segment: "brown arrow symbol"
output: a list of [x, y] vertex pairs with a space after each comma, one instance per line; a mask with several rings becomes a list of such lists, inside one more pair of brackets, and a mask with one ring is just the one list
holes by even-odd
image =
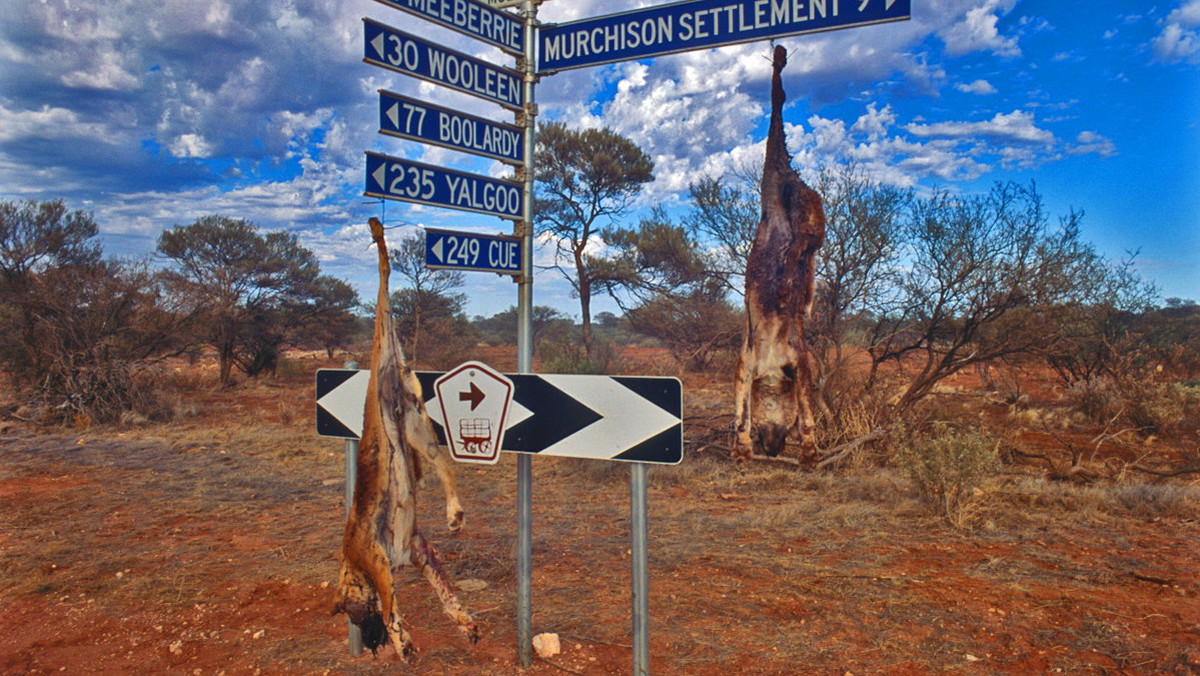
[[467, 401], [471, 402], [470, 410], [473, 412], [486, 396], [472, 381], [469, 392], [459, 392], [459, 401]]

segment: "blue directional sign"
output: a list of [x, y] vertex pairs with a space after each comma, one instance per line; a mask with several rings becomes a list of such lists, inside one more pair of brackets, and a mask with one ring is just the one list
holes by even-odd
[[912, 0], [686, 0], [682, 2], [655, 6], [555, 25], [544, 25], [539, 30], [540, 59], [537, 70], [540, 75], [561, 70], [643, 58], [697, 49], [909, 19]]
[[499, 123], [380, 90], [379, 112], [381, 133], [483, 156], [518, 165], [523, 164], [525, 131], [520, 127]]
[[365, 195], [375, 197], [438, 206], [519, 220], [524, 217], [523, 185], [515, 182], [447, 169], [375, 153], [366, 152]]
[[503, 274], [521, 274], [521, 238], [512, 236], [490, 235], [425, 228], [425, 267], [432, 269], [446, 269], [491, 272]]
[[488, 100], [513, 110], [522, 110], [524, 103], [523, 77], [517, 71], [496, 66], [459, 52], [451, 50], [379, 23], [364, 18], [364, 60], [368, 63], [441, 85]]
[[525, 49], [524, 28], [521, 19], [511, 14], [496, 9], [478, 0], [376, 0], [383, 4], [429, 20], [467, 35], [477, 38], [513, 54], [522, 55]]

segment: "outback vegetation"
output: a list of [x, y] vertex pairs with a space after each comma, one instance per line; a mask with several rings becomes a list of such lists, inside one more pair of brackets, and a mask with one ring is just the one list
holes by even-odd
[[[1048, 214], [1037, 186], [998, 181], [986, 194], [916, 193], [881, 184], [855, 166], [831, 166], [803, 177], [823, 199], [826, 223], [806, 337], [814, 362], [816, 462], [801, 467], [796, 439], [775, 460], [735, 462], [733, 373], [741, 343], [743, 279], [759, 214], [756, 171], [697, 178], [683, 210], [656, 209], [635, 223], [624, 216], [654, 167], [635, 145], [608, 130], [586, 133], [547, 125], [539, 150], [558, 162], [539, 186], [540, 227], [582, 303], [578, 320], [550, 307], [534, 308], [535, 365], [541, 371], [679, 376], [685, 382], [685, 461], [651, 472], [652, 671], [680, 675], [814, 673], [930, 673], [974, 669], [989, 673], [1194, 673], [1200, 670], [1200, 560], [1200, 306], [1188, 299], [1161, 298], [1128, 260], [1109, 260], [1084, 239], [1084, 213]], [[312, 376], [316, 368], [368, 361], [372, 311], [290, 234], [263, 232], [244, 220], [215, 214], [163, 232], [154, 258], [138, 261], [105, 257], [93, 217], [59, 202], [0, 202], [0, 379], [0, 597], [0, 672], [20, 672], [385, 673], [394, 663], [347, 654], [344, 621], [331, 619], [344, 502], [340, 445], [313, 434]], [[619, 464], [539, 458], [535, 464], [535, 629], [562, 635], [564, 652], [519, 673], [625, 674], [629, 663], [625, 501]], [[432, 603], [418, 606], [416, 673], [515, 673], [512, 458], [459, 474], [468, 527], [460, 535], [443, 531], [436, 497], [426, 489], [416, 507], [482, 637], [471, 647]], [[440, 369], [471, 358], [515, 370], [516, 309], [470, 318], [464, 314], [463, 275], [423, 269], [420, 238], [396, 239], [391, 310], [404, 351], [419, 368]], [[592, 314], [590, 300], [610, 296], [621, 312]], [[414, 575], [397, 581], [414, 600], [427, 595]]]

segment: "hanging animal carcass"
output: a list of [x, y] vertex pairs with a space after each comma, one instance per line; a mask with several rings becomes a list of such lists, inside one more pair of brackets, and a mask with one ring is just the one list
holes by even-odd
[[747, 264], [745, 301], [746, 323], [736, 379], [736, 422], [735, 457], [746, 458], [756, 454], [778, 456], [792, 434], [800, 440], [800, 461], [815, 461], [815, 443], [812, 387], [813, 361], [804, 336], [804, 324], [812, 306], [817, 252], [825, 238], [825, 218], [820, 196], [807, 186], [793, 169], [786, 149], [782, 113], [785, 98], [780, 75], [788, 57], [782, 46], [774, 49], [771, 99], [772, 109], [761, 186], [761, 216]]
[[463, 515], [448, 454], [440, 449], [425, 410], [418, 381], [405, 359], [391, 319], [388, 289], [390, 265], [381, 222], [370, 219], [371, 234], [378, 250], [379, 284], [368, 387], [354, 496], [344, 533], [336, 610], [344, 612], [361, 629], [364, 645], [373, 650], [390, 640], [399, 655], [406, 658], [414, 651], [398, 603], [395, 576], [399, 568], [412, 564], [421, 570], [441, 600], [444, 609], [472, 643], [478, 640], [478, 629], [453, 592], [451, 583], [441, 565], [436, 548], [416, 529], [415, 492], [426, 462], [434, 465], [446, 492], [448, 522], [452, 531], [462, 527]]

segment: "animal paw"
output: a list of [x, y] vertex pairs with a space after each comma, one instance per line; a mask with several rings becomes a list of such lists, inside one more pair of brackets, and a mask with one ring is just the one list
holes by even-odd
[[460, 508], [455, 509], [447, 509], [447, 524], [448, 528], [451, 532], [455, 532], [459, 531], [465, 527], [465, 512]]

